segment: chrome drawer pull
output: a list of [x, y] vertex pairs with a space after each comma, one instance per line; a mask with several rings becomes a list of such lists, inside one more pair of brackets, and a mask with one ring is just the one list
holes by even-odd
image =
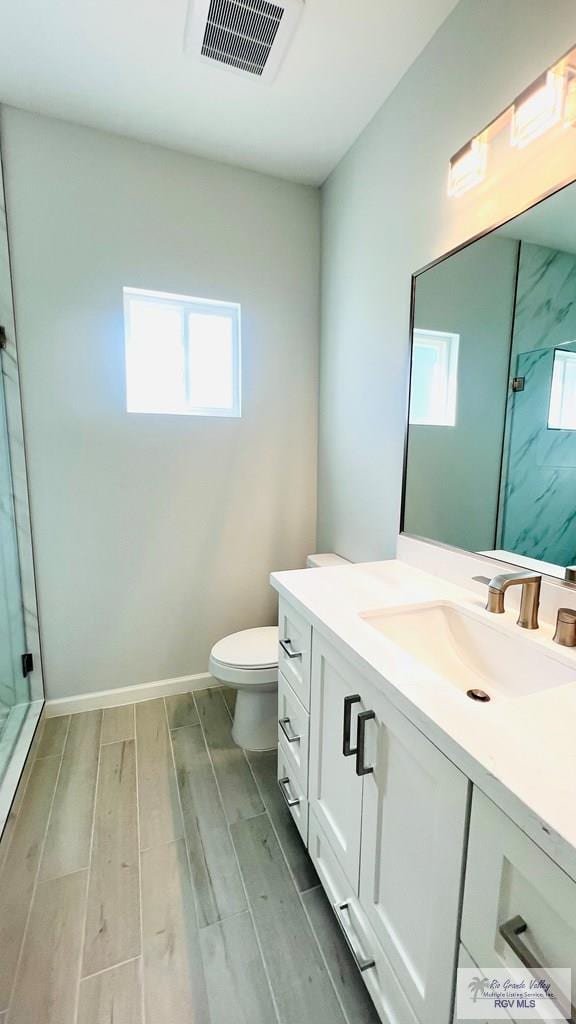
[[286, 655], [291, 659], [302, 658], [302, 652], [296, 652], [289, 649], [292, 645], [292, 641], [288, 638], [284, 639], [279, 639], [280, 646]]
[[357, 941], [350, 935], [346, 925], [345, 916], [349, 919], [349, 902], [334, 904], [334, 911], [339, 925], [348, 948], [360, 972], [363, 972], [375, 966], [375, 960], [369, 957], [365, 957]]
[[[520, 937], [528, 930], [528, 925], [521, 916], [517, 915], [500, 926], [499, 931], [501, 936], [523, 965], [530, 971], [536, 971], [547, 977], [546, 969], [535, 957]], [[570, 1017], [565, 1018], [568, 1024], [576, 1024], [576, 1007], [570, 1006]]]
[[300, 802], [300, 798], [294, 797], [291, 794], [289, 788], [289, 777], [286, 777], [279, 779], [279, 783], [280, 789], [286, 803], [289, 808], [298, 805]]
[[355, 694], [344, 697], [344, 704], [343, 731], [343, 741], [342, 748], [343, 756], [347, 757], [356, 754], [357, 748], [352, 748], [350, 744], [351, 721], [352, 707], [353, 704], [360, 702], [361, 698], [359, 694]]
[[296, 735], [293, 731], [290, 735], [287, 728], [290, 724], [291, 729], [290, 717], [284, 717], [279, 720], [279, 724], [286, 739], [290, 743], [299, 742], [301, 738], [300, 735]]
[[358, 714], [357, 735], [356, 764], [356, 775], [361, 776], [373, 773], [374, 767], [366, 767], [364, 763], [365, 741], [365, 730], [366, 722], [375, 718], [375, 711], [365, 711]]

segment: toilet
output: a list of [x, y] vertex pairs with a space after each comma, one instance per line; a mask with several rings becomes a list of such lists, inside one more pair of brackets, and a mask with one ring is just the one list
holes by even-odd
[[[268, 626], [248, 629], [226, 636], [215, 644], [210, 654], [209, 665], [210, 674], [218, 681], [236, 690], [237, 694], [232, 732], [233, 739], [238, 746], [251, 751], [261, 751], [276, 747], [278, 729], [277, 708], [278, 654], [279, 631], [277, 626]], [[349, 564], [346, 559], [334, 554], [308, 555], [307, 567], [323, 567]]]

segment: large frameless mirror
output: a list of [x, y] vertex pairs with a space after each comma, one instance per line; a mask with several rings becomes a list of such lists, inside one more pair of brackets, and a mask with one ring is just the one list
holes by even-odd
[[576, 182], [560, 190], [501, 227], [472, 242], [415, 275], [413, 296], [411, 380], [402, 527], [406, 533], [533, 568], [564, 579], [576, 574], [576, 488]]

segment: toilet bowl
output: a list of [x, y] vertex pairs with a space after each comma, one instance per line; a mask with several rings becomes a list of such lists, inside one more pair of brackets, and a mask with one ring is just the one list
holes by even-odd
[[[216, 643], [212, 649], [209, 661], [209, 671], [214, 678], [237, 691], [232, 737], [238, 746], [254, 751], [266, 750], [277, 746], [277, 699], [279, 631], [277, 625], [249, 629], [229, 635]], [[349, 564], [347, 560], [335, 553], [308, 555], [306, 562], [307, 568], [327, 568]]]
[[217, 642], [212, 649], [209, 662], [209, 671], [214, 678], [237, 691], [232, 736], [237, 745], [251, 751], [271, 749], [277, 745], [278, 626], [249, 629], [230, 635]]

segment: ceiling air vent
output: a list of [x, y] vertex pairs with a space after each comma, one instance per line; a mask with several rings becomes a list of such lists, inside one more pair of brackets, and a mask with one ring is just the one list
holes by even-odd
[[188, 21], [186, 46], [202, 60], [213, 64], [217, 63], [231, 70], [257, 78], [269, 80], [275, 76], [287, 49], [303, 7], [303, 0], [280, 0], [276, 3], [265, 0], [191, 0]]

